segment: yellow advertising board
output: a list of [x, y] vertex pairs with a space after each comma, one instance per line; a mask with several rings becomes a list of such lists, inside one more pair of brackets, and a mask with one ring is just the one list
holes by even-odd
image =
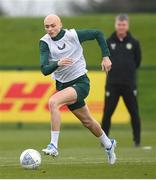
[[[43, 76], [40, 71], [0, 71], [0, 122], [49, 122], [50, 116], [47, 103], [49, 98], [55, 91], [55, 81], [49, 76]], [[93, 116], [100, 122], [104, 105], [104, 93], [105, 75], [103, 72], [91, 71], [88, 73], [91, 83], [91, 88], [89, 96], [85, 99]], [[122, 99], [120, 99], [116, 110], [113, 115], [112, 119], [114, 123], [127, 123], [129, 119], [129, 116]], [[75, 123], [79, 122], [75, 116], [70, 112], [66, 106], [61, 108], [62, 122], [69, 122]]]

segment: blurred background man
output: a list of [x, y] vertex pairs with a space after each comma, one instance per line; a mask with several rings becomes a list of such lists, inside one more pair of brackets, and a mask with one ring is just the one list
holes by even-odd
[[133, 133], [133, 140], [136, 147], [140, 146], [140, 133], [141, 129], [139, 113], [138, 106], [137, 98], [136, 75], [137, 69], [139, 68], [141, 60], [141, 52], [139, 42], [133, 37], [129, 31], [129, 22], [128, 15], [125, 14], [121, 14], [116, 17], [115, 22], [115, 32], [107, 40], [110, 51], [112, 64], [112, 69], [109, 73], [107, 77], [106, 85], [105, 90], [105, 104], [102, 121], [102, 127], [108, 136], [110, 130], [111, 124], [111, 117], [117, 105], [120, 96], [122, 96], [126, 106], [128, 110], [131, 117], [131, 122]]

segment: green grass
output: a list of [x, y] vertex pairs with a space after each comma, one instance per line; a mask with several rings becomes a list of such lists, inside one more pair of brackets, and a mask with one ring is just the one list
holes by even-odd
[[[1, 57], [0, 66], [8, 65], [17, 67], [18, 66], [34, 66], [39, 67], [39, 56], [38, 43], [40, 38], [44, 35], [43, 22], [43, 18], [8, 18], [0, 17], [0, 37], [1, 41], [0, 46], [0, 51]], [[143, 56], [143, 65], [156, 65], [156, 61], [154, 60], [155, 54], [156, 44], [154, 40], [156, 37], [155, 28], [156, 30], [156, 14], [130, 14], [131, 31], [136, 38], [140, 40], [142, 46]], [[62, 18], [64, 26], [64, 28], [72, 28], [81, 29], [94, 28], [99, 29], [104, 32], [107, 38], [114, 30], [114, 18], [116, 14], [111, 15], [109, 14], [102, 14], [98, 15], [92, 15], [73, 17], [66, 17]], [[95, 40], [91, 42], [87, 42], [83, 44], [85, 51], [85, 56], [87, 60], [87, 64], [90, 66], [94, 66], [99, 67], [101, 60], [101, 53], [97, 44]]]
[[151, 122], [149, 123], [143, 122], [142, 142], [142, 146], [152, 146], [152, 150], [145, 150], [141, 148], [133, 148], [130, 125], [113, 125], [111, 133], [111, 136], [116, 138], [118, 142], [118, 146], [116, 150], [118, 158], [117, 163], [113, 166], [108, 165], [107, 162], [106, 156], [99, 144], [97, 139], [84, 128], [80, 126], [75, 127], [70, 125], [66, 127], [63, 126], [60, 138], [60, 146], [59, 150], [60, 154], [58, 158], [54, 159], [51, 157], [42, 155], [42, 163], [38, 170], [25, 170], [20, 167], [19, 160], [20, 153], [25, 149], [29, 148], [33, 148], [41, 152], [41, 150], [49, 141], [49, 129], [48, 125], [24, 125], [23, 129], [17, 129], [11, 125], [1, 125], [0, 130], [0, 178], [70, 178], [138, 178], [156, 178], [156, 173], [155, 169], [156, 163], [156, 142], [155, 138], [156, 134], [155, 129], [155, 124]]

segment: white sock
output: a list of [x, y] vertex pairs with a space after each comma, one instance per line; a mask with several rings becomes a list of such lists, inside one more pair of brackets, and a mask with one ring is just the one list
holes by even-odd
[[105, 148], [111, 148], [112, 144], [110, 139], [109, 139], [105, 133], [104, 131], [103, 133], [99, 138], [100, 142], [104, 145]]
[[49, 143], [53, 144], [56, 148], [58, 147], [58, 143], [59, 135], [60, 131], [51, 131], [51, 142]]

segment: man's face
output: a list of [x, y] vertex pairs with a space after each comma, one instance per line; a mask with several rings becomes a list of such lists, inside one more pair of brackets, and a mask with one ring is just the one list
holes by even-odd
[[54, 17], [55, 18], [50, 18], [52, 17], [45, 19], [44, 23], [45, 31], [52, 37], [56, 37], [60, 31], [62, 27], [61, 21], [58, 19]]
[[129, 25], [128, 21], [124, 20], [123, 21], [119, 20], [116, 20], [115, 25], [115, 29], [117, 33], [117, 34], [121, 35], [125, 35], [128, 31], [129, 29]]

